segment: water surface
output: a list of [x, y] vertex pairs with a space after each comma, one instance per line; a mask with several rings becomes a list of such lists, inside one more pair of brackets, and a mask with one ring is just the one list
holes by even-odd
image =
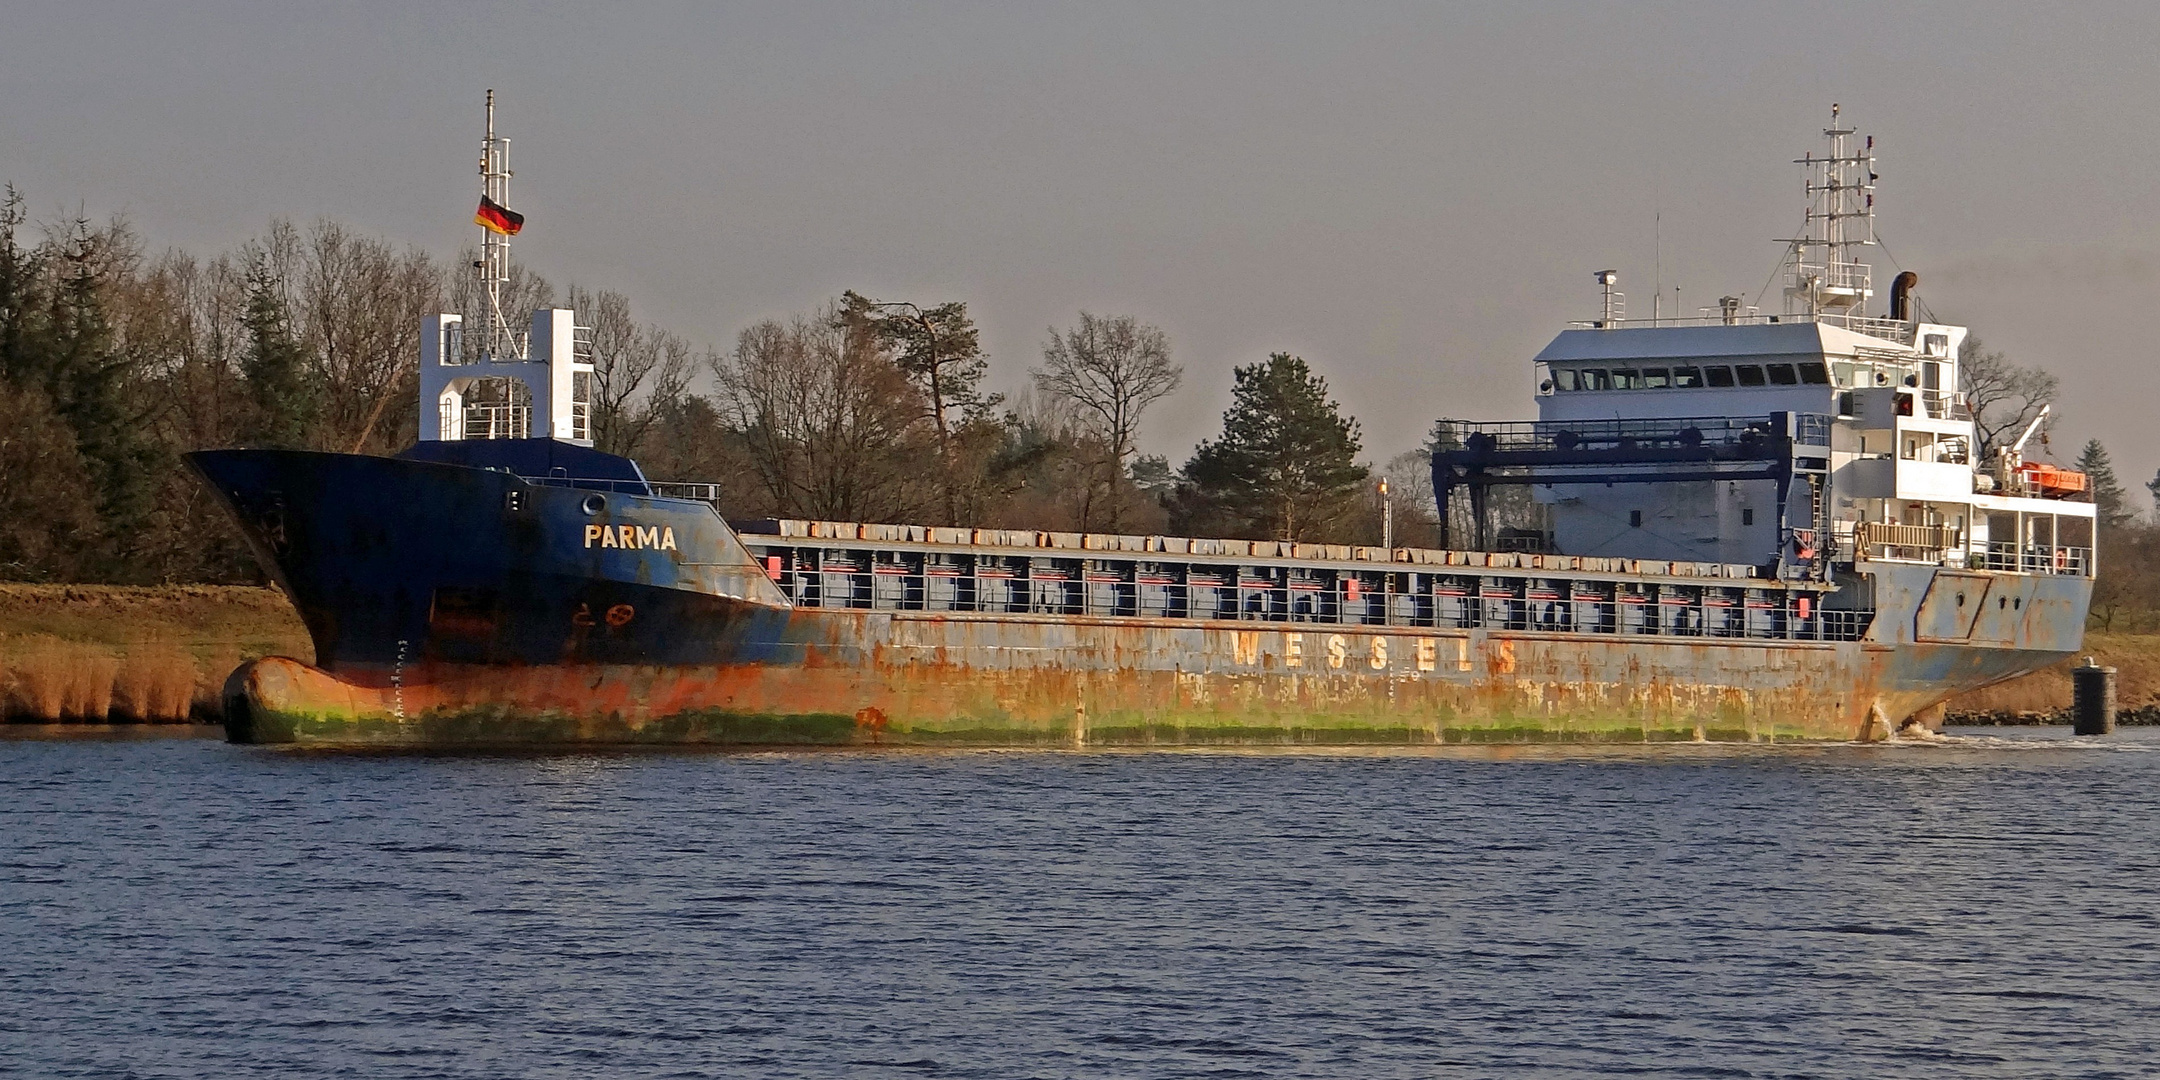
[[0, 741], [0, 1074], [127, 1077], [1044, 1076], [2134, 1076], [2160, 1062], [2160, 737], [2148, 729], [2077, 741], [2056, 730], [1987, 730], [1927, 746], [1500, 748], [1409, 753], [662, 753], [496, 756], [309, 754], [191, 739]]

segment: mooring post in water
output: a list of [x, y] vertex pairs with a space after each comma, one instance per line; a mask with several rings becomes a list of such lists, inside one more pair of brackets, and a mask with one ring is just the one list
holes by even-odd
[[2116, 668], [2096, 666], [2093, 657], [2087, 656], [2083, 665], [2073, 670], [2073, 730], [2076, 735], [2101, 735], [2113, 732], [2116, 721]]

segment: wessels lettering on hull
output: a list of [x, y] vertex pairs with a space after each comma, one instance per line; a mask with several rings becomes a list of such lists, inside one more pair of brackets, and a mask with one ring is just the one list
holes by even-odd
[[[1344, 654], [1344, 667], [1290, 668], [1295, 632], [1245, 632], [1270, 652], [1251, 668], [1171, 670], [1059, 665], [967, 666], [949, 660], [963, 637], [1040, 640], [1039, 630], [944, 619], [936, 627], [897, 621], [908, 639], [946, 643], [881, 649], [867, 665], [822, 663], [818, 651], [804, 664], [502, 666], [429, 663], [399, 670], [363, 665], [332, 675], [291, 660], [268, 658], [238, 670], [228, 688], [234, 737], [243, 741], [397, 745], [599, 742], [1059, 745], [1366, 744], [1426, 745], [1463, 742], [1856, 739], [1889, 735], [1887, 716], [1910, 715], [1940, 697], [1940, 684], [1901, 673], [1932, 669], [1985, 682], [2050, 662], [2055, 654], [1990, 649], [1978, 665], [1968, 650], [1945, 646], [1795, 645], [1772, 649], [1502, 637], [1437, 639], [1435, 653], [1463, 657], [1425, 674], [1408, 665], [1380, 673], [1346, 659], [1361, 643], [1394, 642], [1415, 657], [1419, 639], [1400, 635], [1324, 635], [1329, 655]], [[1082, 626], [1062, 636], [1100, 655], [1138, 647], [1121, 628]], [[982, 648], [1010, 652], [1029, 648], [1016, 644]]]

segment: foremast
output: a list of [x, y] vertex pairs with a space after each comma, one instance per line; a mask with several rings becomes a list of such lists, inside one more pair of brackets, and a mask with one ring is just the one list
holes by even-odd
[[[477, 312], [435, 314], [424, 318], [420, 336], [419, 439], [425, 441], [546, 438], [591, 446], [590, 398], [593, 367], [589, 353], [589, 329], [577, 326], [573, 309], [543, 308], [531, 312], [528, 330], [515, 330], [505, 304], [512, 280], [510, 239], [522, 229], [524, 218], [509, 207], [509, 139], [496, 132], [494, 91], [487, 91], [486, 123], [479, 168], [484, 187], [474, 221], [482, 230], [480, 257], [474, 264], [478, 285]], [[480, 332], [467, 344], [467, 323], [478, 323]]]

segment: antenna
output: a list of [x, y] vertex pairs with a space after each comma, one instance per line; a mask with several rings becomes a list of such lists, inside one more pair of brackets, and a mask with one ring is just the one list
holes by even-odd
[[[526, 351], [524, 343], [511, 330], [503, 309], [503, 291], [509, 280], [510, 260], [510, 236], [483, 226], [479, 276], [487, 301], [486, 326], [482, 344], [485, 356], [492, 360], [524, 360]], [[480, 165], [484, 199], [498, 207], [509, 207], [508, 184], [512, 174], [509, 167], [509, 139], [496, 136], [494, 91], [489, 88], [486, 98], [486, 126]]]
[[[1660, 320], [1662, 301], [1662, 255], [1661, 206], [1654, 211], [1654, 261], [1653, 312], [1652, 325], [1657, 326]], [[1683, 314], [1676, 310], [1676, 317]]]
[[1823, 131], [1827, 145], [1825, 157], [1810, 153], [1794, 162], [1803, 166], [1807, 210], [1802, 238], [1788, 240], [1787, 311], [1791, 313], [1858, 313], [1872, 295], [1870, 266], [1859, 261], [1858, 248], [1877, 244], [1873, 219], [1875, 174], [1872, 136], [1867, 136], [1856, 154], [1847, 142], [1857, 131], [1841, 123], [1841, 106], [1833, 102], [1831, 125]]

